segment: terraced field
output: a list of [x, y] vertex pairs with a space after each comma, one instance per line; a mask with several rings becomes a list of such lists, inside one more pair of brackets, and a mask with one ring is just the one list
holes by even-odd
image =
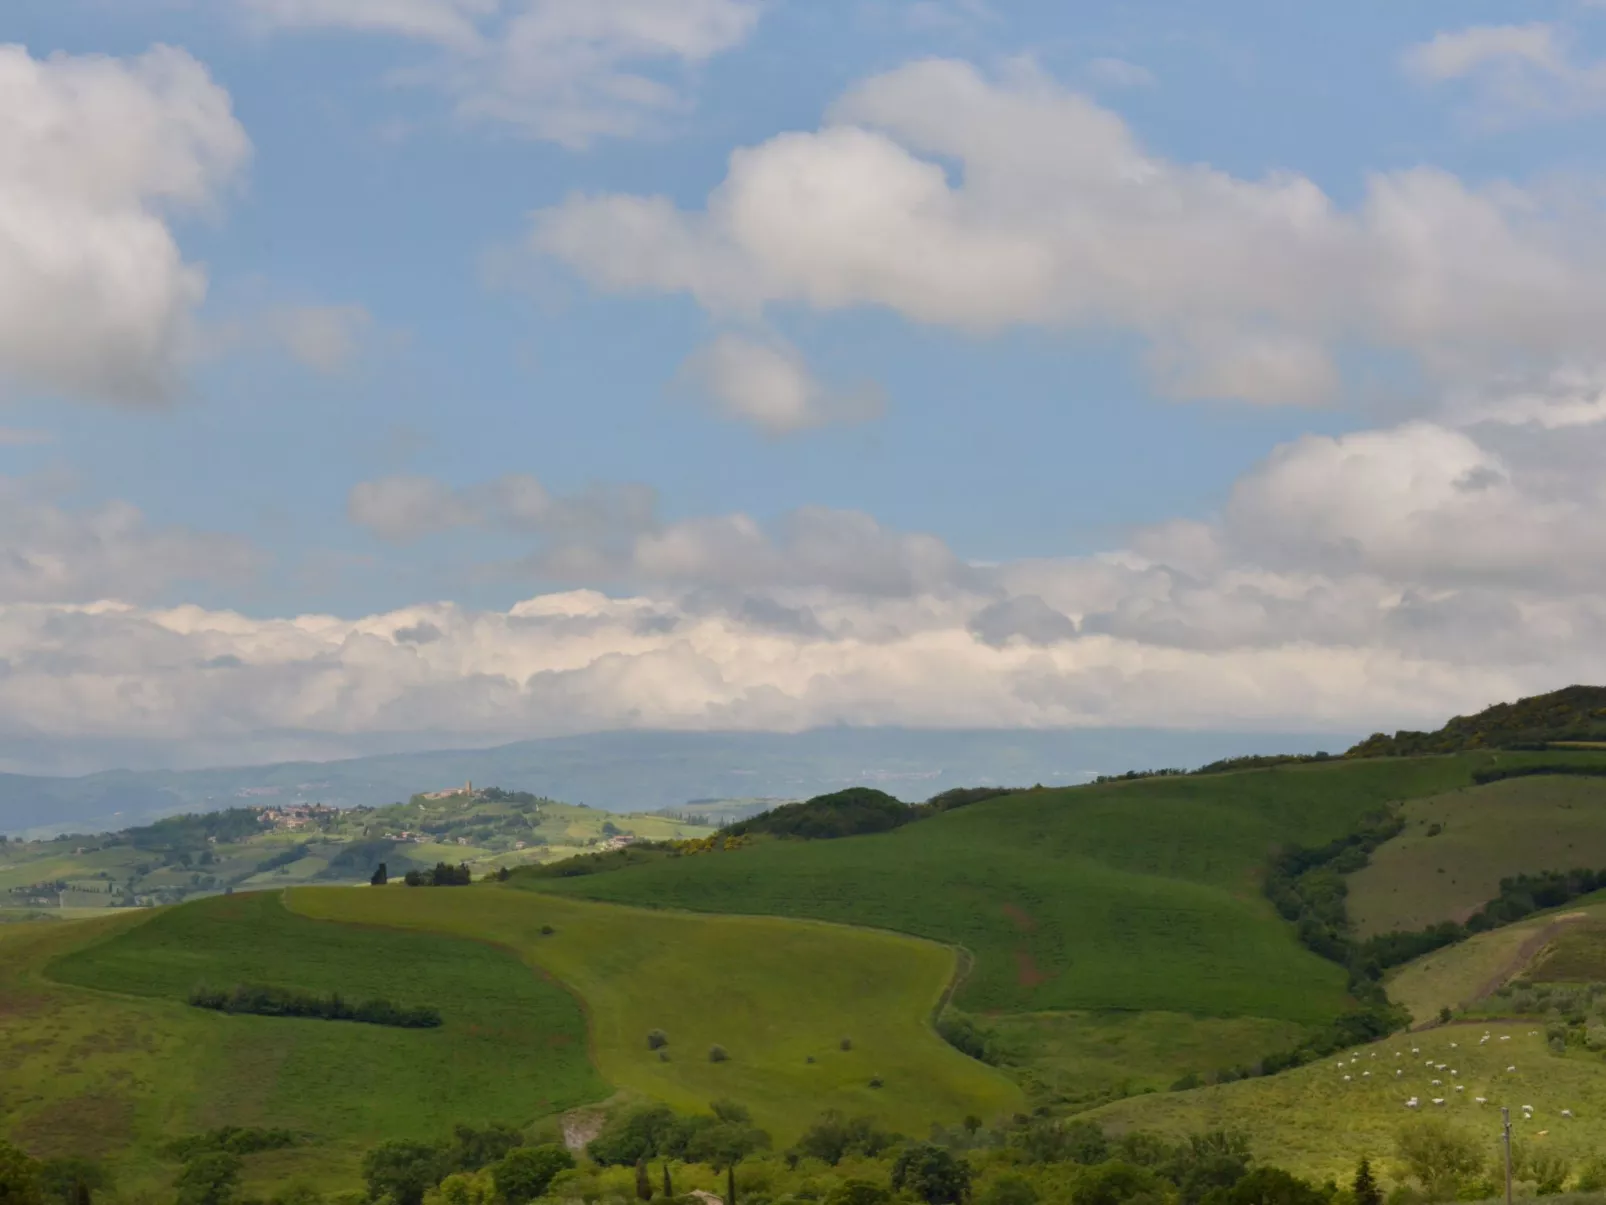
[[1498, 893], [1500, 879], [1524, 872], [1606, 866], [1606, 778], [1535, 776], [1511, 779], [1412, 800], [1403, 806], [1407, 829], [1374, 852], [1370, 865], [1349, 876], [1348, 911], [1361, 936], [1401, 929], [1417, 929], [1448, 919], [1462, 920]]

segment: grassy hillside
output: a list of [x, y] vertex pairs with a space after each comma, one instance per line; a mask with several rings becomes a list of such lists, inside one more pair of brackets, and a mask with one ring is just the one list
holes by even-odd
[[[1134, 1097], [1090, 1114], [1115, 1130], [1148, 1129], [1179, 1137], [1215, 1127], [1240, 1128], [1253, 1134], [1256, 1157], [1317, 1177], [1351, 1175], [1359, 1155], [1369, 1154], [1380, 1173], [1389, 1174], [1397, 1128], [1409, 1118], [1427, 1113], [1487, 1139], [1487, 1159], [1495, 1159], [1500, 1105], [1511, 1108], [1515, 1140], [1531, 1149], [1549, 1151], [1577, 1164], [1598, 1151], [1606, 1134], [1606, 1065], [1598, 1056], [1577, 1050], [1561, 1056], [1549, 1052], [1537, 1023], [1492, 1021], [1394, 1037], [1291, 1072], [1191, 1091]], [[1534, 1105], [1534, 1119], [1524, 1121], [1519, 1105]], [[1416, 1111], [1404, 1107], [1412, 1094], [1422, 1102]], [[1428, 1060], [1448, 1064], [1442, 1073], [1425, 1065]], [[1443, 1107], [1430, 1104], [1434, 1096], [1446, 1099]], [[1492, 1040], [1479, 1045], [1485, 1031]]]
[[1407, 756], [1522, 746], [1606, 744], [1606, 687], [1574, 685], [1549, 693], [1494, 705], [1471, 716], [1456, 716], [1435, 732], [1402, 730], [1392, 735], [1377, 732], [1348, 751], [1350, 757]]
[[1536, 776], [1516, 778], [1410, 801], [1403, 806], [1406, 830], [1374, 851], [1369, 865], [1348, 877], [1350, 915], [1361, 937], [1397, 929], [1414, 930], [1448, 919], [1461, 921], [1498, 892], [1500, 879], [1520, 873], [1606, 866], [1606, 778]]
[[[557, 984], [532, 975], [516, 956], [487, 944], [439, 935], [386, 932], [316, 921], [290, 913], [277, 892], [219, 897], [164, 911], [49, 964], [45, 973], [59, 984], [96, 990], [114, 1015], [130, 995], [165, 1001], [175, 1023], [194, 1032], [197, 1046], [191, 1057], [200, 1070], [186, 1121], [198, 1129], [224, 1123], [282, 1126], [310, 1132], [334, 1149], [326, 1155], [337, 1165], [354, 1159], [357, 1148], [387, 1136], [434, 1136], [459, 1120], [522, 1122], [608, 1095], [587, 1059], [584, 1018], [578, 1002]], [[377, 996], [439, 1008], [446, 1023], [438, 1030], [405, 1030], [349, 1023], [208, 1014], [184, 1003], [193, 986], [230, 986], [242, 982], [263, 983], [361, 999]]]
[[[790, 1141], [826, 1108], [876, 1116], [909, 1133], [924, 1133], [933, 1121], [952, 1122], [971, 1112], [988, 1118], [1022, 1108], [1022, 1094], [1007, 1078], [947, 1047], [930, 1028], [929, 1016], [954, 971], [954, 954], [943, 947], [882, 933], [784, 920], [646, 912], [485, 886], [467, 889], [381, 890], [299, 889], [290, 893], [290, 906], [307, 915], [371, 925], [464, 935], [500, 943], [573, 988], [587, 1004], [593, 1053], [603, 1075], [615, 1086], [692, 1110], [718, 1098], [736, 1099], [782, 1142]], [[666, 1031], [668, 1061], [649, 1049], [645, 1038], [652, 1028]], [[711, 1063], [707, 1052], [717, 1043], [731, 1055], [727, 1062]]]
[[1343, 971], [1305, 951], [1259, 893], [1259, 874], [1271, 850], [1284, 843], [1317, 844], [1336, 836], [1367, 812], [1392, 800], [1434, 794], [1471, 783], [1471, 773], [1496, 755], [1451, 758], [1342, 762], [1193, 777], [1167, 777], [1061, 790], [1034, 791], [975, 804], [878, 835], [817, 842], [769, 841], [731, 852], [664, 860], [611, 873], [568, 879], [514, 879], [532, 889], [638, 905], [809, 917], [884, 927], [962, 945], [975, 954], [975, 964], [956, 1001], [971, 1011], [1035, 1012], [1062, 1009], [1150, 1009], [1219, 1016], [1249, 1016], [1308, 1023], [1327, 1019], [1344, 1006]]

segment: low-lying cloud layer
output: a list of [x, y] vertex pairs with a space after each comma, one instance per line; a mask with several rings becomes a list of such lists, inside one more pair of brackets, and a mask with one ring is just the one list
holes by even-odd
[[1596, 471], [1606, 425], [1564, 429], [1485, 423], [1462, 429], [1418, 422], [1339, 437], [1307, 436], [1282, 447], [1239, 481], [1214, 519], [1166, 524], [1135, 532], [1128, 548], [1097, 556], [972, 565], [932, 536], [892, 531], [865, 514], [804, 509], [768, 527], [738, 513], [665, 523], [649, 491], [621, 485], [565, 498], [522, 476], [460, 490], [426, 477], [382, 478], [353, 490], [351, 517], [392, 541], [469, 525], [493, 526], [534, 546], [522, 570], [547, 582], [564, 576], [614, 582], [617, 597], [587, 589], [542, 593], [501, 613], [433, 603], [360, 618], [253, 619], [235, 613], [80, 601], [139, 581], [136, 556], [100, 575], [1, 576], [8, 604], [0, 609], [0, 737], [250, 742], [253, 733], [318, 732], [353, 742], [411, 732], [497, 739], [622, 727], [795, 729], [831, 723], [959, 726], [1364, 727], [1435, 723], [1452, 713], [1573, 681], [1606, 679], [1606, 505]]

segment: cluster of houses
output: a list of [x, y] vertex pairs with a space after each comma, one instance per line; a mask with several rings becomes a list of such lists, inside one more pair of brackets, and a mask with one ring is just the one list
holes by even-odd
[[337, 808], [319, 803], [310, 804], [290, 804], [267, 807], [260, 810], [259, 815], [264, 822], [271, 824], [273, 828], [283, 830], [299, 830], [316, 821], [336, 814]]
[[599, 851], [607, 851], [619, 849], [630, 845], [636, 842], [637, 838], [631, 834], [619, 834], [601, 841], [597, 847]]
[[475, 795], [471, 780], [462, 787], [421, 794], [420, 798], [427, 800], [437, 800], [465, 796], [471, 798]]

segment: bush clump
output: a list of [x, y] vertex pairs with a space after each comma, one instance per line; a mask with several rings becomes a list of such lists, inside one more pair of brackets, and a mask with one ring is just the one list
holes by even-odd
[[649, 1050], [660, 1050], [668, 1044], [667, 1034], [661, 1029], [654, 1028], [647, 1035], [647, 1046]]
[[715, 1063], [721, 1063], [729, 1060], [730, 1056], [724, 1047], [718, 1044], [715, 1044], [710, 1047], [708, 1054], [709, 1061]]

